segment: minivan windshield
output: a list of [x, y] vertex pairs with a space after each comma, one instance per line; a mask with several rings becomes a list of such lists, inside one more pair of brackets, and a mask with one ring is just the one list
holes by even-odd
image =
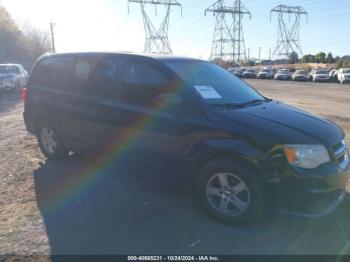
[[202, 98], [205, 103], [211, 105], [240, 105], [249, 103], [253, 101], [262, 101], [266, 99], [245, 82], [236, 77], [220, 66], [207, 62], [199, 61], [168, 60], [163, 62], [179, 76], [183, 79], [187, 86], [194, 89], [198, 96]]
[[0, 74], [13, 74], [17, 73], [17, 68], [14, 66], [4, 65], [0, 65]]

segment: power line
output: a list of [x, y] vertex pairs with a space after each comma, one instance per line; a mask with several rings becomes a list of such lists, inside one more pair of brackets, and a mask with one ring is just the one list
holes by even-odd
[[[301, 16], [304, 15], [308, 16], [306, 10], [300, 6], [295, 6], [279, 5], [270, 11], [270, 18], [273, 13], [277, 13], [278, 17], [278, 36], [277, 43], [276, 47], [273, 52], [273, 56], [280, 58], [289, 58], [293, 53], [302, 55], [302, 50], [299, 39]], [[286, 20], [286, 15], [289, 19], [289, 24]]]
[[[168, 36], [169, 22], [171, 7], [175, 6], [180, 7], [182, 13], [182, 6], [178, 1], [174, 0], [128, 0], [128, 4], [133, 3], [138, 3], [140, 6], [144, 24], [144, 28], [146, 37], [144, 48], [144, 53], [149, 53], [172, 54], [172, 50], [170, 44]], [[166, 12], [164, 16], [161, 24], [158, 29], [154, 26], [151, 20], [146, 11], [145, 7], [148, 3], [148, 5], [153, 5], [157, 14], [157, 6], [164, 6]]]
[[240, 64], [244, 63], [247, 60], [245, 46], [243, 30], [242, 21], [244, 15], [249, 15], [251, 18], [251, 13], [243, 4], [240, 0], [235, 0], [234, 5], [226, 4], [224, 0], [218, 0], [213, 4], [205, 10], [205, 14], [211, 11], [215, 17], [216, 15], [216, 22], [215, 26], [211, 52], [211, 60], [218, 59]]
[[56, 52], [55, 41], [55, 36], [54, 31], [55, 23], [51, 22], [50, 23], [51, 38], [52, 42], [52, 50], [54, 54]]

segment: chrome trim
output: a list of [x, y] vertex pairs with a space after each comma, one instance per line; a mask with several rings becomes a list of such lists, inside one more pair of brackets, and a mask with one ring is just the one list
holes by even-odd
[[348, 151], [345, 151], [345, 158], [339, 165], [342, 170], [345, 170], [349, 165], [350, 160], [349, 159], [349, 155]]
[[334, 153], [337, 158], [341, 156], [346, 152], [347, 148], [347, 147], [346, 145], [342, 143], [342, 146], [335, 151]]

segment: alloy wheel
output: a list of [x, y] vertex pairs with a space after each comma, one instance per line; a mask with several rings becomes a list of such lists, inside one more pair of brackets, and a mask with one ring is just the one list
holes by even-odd
[[46, 127], [42, 129], [40, 134], [40, 138], [45, 151], [50, 154], [54, 154], [56, 152], [57, 148], [57, 140], [55, 132], [50, 128], [48, 127]]
[[249, 189], [247, 185], [242, 179], [235, 175], [230, 173], [218, 173], [211, 177], [208, 182], [206, 188], [207, 198], [212, 208], [217, 212], [223, 215], [230, 216], [237, 216], [241, 214], [248, 209], [250, 202], [250, 193]]

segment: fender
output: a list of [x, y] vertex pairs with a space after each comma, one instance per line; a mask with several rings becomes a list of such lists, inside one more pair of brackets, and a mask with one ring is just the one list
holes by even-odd
[[192, 173], [196, 175], [201, 167], [212, 160], [216, 158], [225, 156], [233, 158], [248, 164], [256, 169], [261, 173], [264, 178], [267, 177], [269, 181], [272, 177], [276, 177], [276, 173], [272, 163], [267, 155], [260, 151], [259, 149], [245, 141], [237, 139], [227, 138], [220, 139], [210, 139], [202, 141], [196, 144], [190, 148], [185, 154], [185, 159], [189, 162], [190, 168]]

